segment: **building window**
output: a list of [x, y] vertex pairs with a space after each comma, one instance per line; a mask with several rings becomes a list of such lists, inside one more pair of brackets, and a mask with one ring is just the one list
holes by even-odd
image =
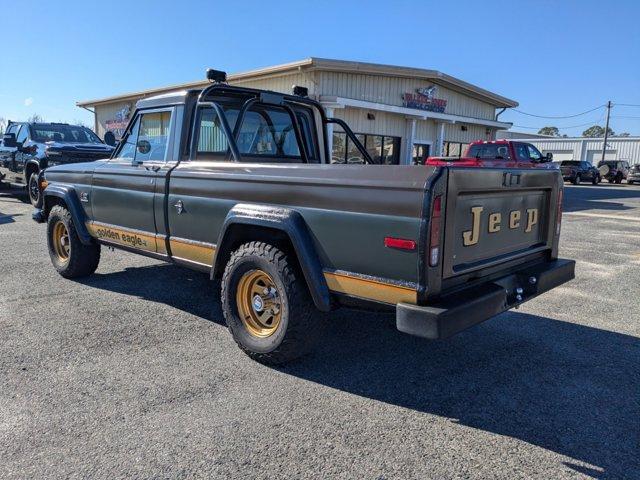
[[[357, 139], [364, 145], [371, 158], [376, 163], [394, 165], [399, 164], [400, 142], [400, 137], [364, 134], [355, 134]], [[334, 132], [333, 137], [333, 147], [331, 163], [348, 164], [363, 164], [364, 160], [360, 152], [354, 143], [348, 138], [344, 132]]]
[[464, 153], [468, 145], [467, 143], [451, 142], [445, 141], [443, 145], [443, 156], [452, 157], [456, 157], [460, 158]]

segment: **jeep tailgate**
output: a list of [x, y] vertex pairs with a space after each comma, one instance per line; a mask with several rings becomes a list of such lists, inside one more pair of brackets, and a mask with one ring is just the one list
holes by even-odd
[[557, 169], [536, 168], [516, 169], [482, 168], [449, 168], [448, 175], [442, 274], [443, 279], [479, 271], [521, 258], [525, 259], [534, 253], [553, 250], [556, 232], [555, 226], [558, 195], [562, 186], [562, 180]]

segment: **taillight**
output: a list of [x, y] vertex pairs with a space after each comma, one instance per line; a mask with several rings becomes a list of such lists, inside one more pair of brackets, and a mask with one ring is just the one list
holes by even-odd
[[562, 210], [563, 192], [563, 188], [560, 188], [558, 196], [557, 208], [556, 229], [556, 235], [558, 236], [560, 235], [562, 216]]
[[433, 267], [437, 265], [439, 260], [441, 228], [442, 197], [437, 195], [434, 199], [431, 213], [429, 241], [429, 265]]

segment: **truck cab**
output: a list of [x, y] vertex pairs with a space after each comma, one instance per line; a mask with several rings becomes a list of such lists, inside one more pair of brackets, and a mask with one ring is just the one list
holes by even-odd
[[[140, 100], [120, 144], [109, 160], [48, 168], [39, 178], [44, 190], [44, 206], [34, 211], [34, 220], [47, 223], [47, 243], [54, 268], [66, 279], [93, 274], [99, 263], [101, 245], [118, 248], [204, 272], [221, 283], [220, 301], [230, 333], [243, 351], [262, 363], [281, 364], [303, 355], [315, 339], [320, 313], [347, 306], [395, 312], [398, 330], [431, 339], [448, 337], [573, 279], [574, 261], [558, 259], [563, 181], [558, 170], [506, 167], [470, 168], [439, 165], [413, 166], [376, 164], [345, 122], [327, 117], [323, 107], [299, 88], [291, 94], [228, 86], [215, 71], [209, 75], [214, 81], [208, 88], [178, 92]], [[330, 163], [330, 127], [344, 130], [365, 163]]]

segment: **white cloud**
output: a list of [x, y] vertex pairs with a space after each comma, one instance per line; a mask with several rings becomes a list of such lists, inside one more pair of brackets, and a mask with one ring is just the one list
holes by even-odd
[[28, 107], [32, 105], [34, 102], [34, 101], [33, 97], [29, 97], [24, 100], [24, 105]]

